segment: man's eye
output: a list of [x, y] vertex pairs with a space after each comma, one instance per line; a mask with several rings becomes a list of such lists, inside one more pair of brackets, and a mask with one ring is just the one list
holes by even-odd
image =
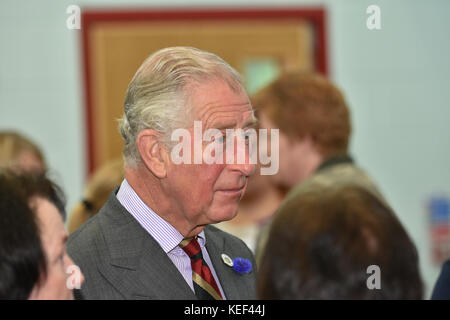
[[249, 144], [250, 140], [251, 134], [250, 132], [244, 132], [243, 137], [245, 141], [246, 144]]

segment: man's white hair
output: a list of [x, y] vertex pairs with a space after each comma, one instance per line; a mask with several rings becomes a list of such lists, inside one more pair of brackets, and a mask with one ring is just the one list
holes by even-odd
[[219, 57], [211, 53], [190, 47], [171, 47], [157, 51], [145, 60], [135, 74], [128, 87], [125, 100], [123, 117], [119, 121], [120, 132], [125, 142], [123, 153], [124, 158], [127, 164], [134, 167], [140, 162], [140, 156], [136, 144], [137, 137], [143, 129], [153, 129], [161, 134], [161, 140], [167, 147], [171, 148], [170, 141], [171, 132], [176, 129], [186, 127], [191, 120], [190, 113], [190, 107], [189, 84], [200, 83], [213, 79], [219, 79], [227, 82], [231, 89], [237, 92], [243, 89], [241, 77], [232, 67]]

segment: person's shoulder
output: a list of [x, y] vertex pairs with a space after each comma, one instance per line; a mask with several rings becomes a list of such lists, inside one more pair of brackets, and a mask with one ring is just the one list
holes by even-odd
[[95, 236], [99, 231], [100, 225], [99, 227], [100, 212], [90, 219], [72, 233], [70, 235], [67, 242], [67, 250], [71, 253], [74, 251], [78, 251], [78, 248], [84, 248], [92, 246], [93, 242], [94, 242]]
[[[447, 283], [450, 285], [450, 259], [446, 261], [445, 261], [442, 266], [441, 271], [441, 277], [445, 278]], [[449, 290], [450, 290], [450, 286], [449, 286]]]
[[450, 300], [450, 259], [443, 263], [443, 265], [441, 271], [434, 287], [431, 298], [433, 300]]
[[445, 262], [444, 263], [442, 269], [448, 272], [450, 272], [450, 259]]
[[284, 204], [290, 200], [309, 192], [313, 191], [316, 192], [325, 188], [334, 187], [340, 187], [350, 185], [358, 186], [368, 191], [385, 203], [387, 203], [375, 182], [366, 171], [362, 169], [354, 162], [350, 162], [348, 163], [342, 163], [333, 165], [318, 171], [305, 180], [297, 184], [288, 194], [282, 204]]
[[110, 197], [98, 213], [91, 218], [69, 236], [68, 243], [68, 248], [76, 247], [80, 246], [85, 247], [88, 245], [92, 245], [93, 241], [102, 233], [102, 227], [107, 227], [109, 223], [114, 223], [112, 222], [116, 215], [112, 214], [116, 211], [119, 210], [115, 200], [115, 195], [111, 193]]

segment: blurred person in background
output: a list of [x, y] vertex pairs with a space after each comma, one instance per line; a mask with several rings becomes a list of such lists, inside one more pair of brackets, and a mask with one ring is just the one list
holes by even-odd
[[44, 172], [46, 169], [46, 165], [44, 157], [38, 146], [26, 137], [16, 132], [10, 131], [0, 132], [0, 169], [9, 168], [16, 171], [35, 172]]
[[[423, 299], [423, 286], [419, 270], [418, 254], [415, 246], [394, 213], [382, 201], [361, 186], [324, 187], [304, 193], [285, 201], [274, 219], [260, 267], [258, 279], [258, 297], [263, 299]], [[378, 275], [374, 270], [374, 266], [378, 268]]]
[[74, 287], [81, 285], [84, 276], [79, 272], [69, 279], [68, 268], [75, 264], [67, 254], [65, 245], [67, 237], [63, 221], [65, 213], [61, 190], [43, 174], [17, 174], [7, 170], [0, 172], [0, 299], [73, 299], [73, 292], [68, 286], [68, 280], [72, 280], [79, 283], [72, 283]]
[[434, 287], [431, 298], [433, 300], [450, 300], [450, 259], [446, 261], [445, 261], [443, 265], [439, 276]]
[[[257, 112], [261, 128], [274, 129], [279, 128], [279, 172], [274, 175], [264, 177], [272, 187], [266, 189], [268, 193], [273, 189], [289, 191], [285, 199], [294, 198], [300, 194], [316, 188], [324, 186], [354, 184], [363, 187], [381, 200], [385, 201], [377, 187], [370, 177], [360, 168], [356, 164], [349, 154], [348, 149], [351, 133], [351, 123], [350, 112], [342, 92], [331, 82], [323, 76], [318, 74], [298, 71], [292, 71], [284, 74], [279, 78], [261, 90], [253, 97], [252, 102]], [[256, 257], [258, 262], [265, 246], [273, 212], [262, 212], [261, 215], [269, 217], [269, 221], [260, 232], [256, 248]], [[261, 192], [254, 202], [265, 198], [265, 192]]]
[[105, 203], [113, 190], [118, 186], [119, 186], [124, 178], [124, 163], [122, 159], [113, 160], [106, 163], [96, 170], [86, 186], [83, 200], [73, 208], [69, 216], [68, 230], [70, 234], [74, 231], [97, 213]]

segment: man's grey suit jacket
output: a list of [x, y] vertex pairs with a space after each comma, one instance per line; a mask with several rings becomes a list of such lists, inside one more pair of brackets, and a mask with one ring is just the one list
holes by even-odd
[[[103, 208], [91, 219], [73, 233], [69, 238], [67, 246], [68, 253], [84, 274], [85, 280], [78, 295], [85, 299], [197, 299], [192, 290], [174, 264], [160, 246], [121, 204], [116, 197], [117, 188], [110, 196]], [[206, 247], [223, 290], [227, 299], [256, 299], [256, 265], [253, 255], [243, 241], [212, 226], [205, 227]], [[221, 256], [223, 252], [233, 259], [239, 257], [248, 259], [252, 264], [252, 272], [248, 274], [239, 274], [223, 262]]]

